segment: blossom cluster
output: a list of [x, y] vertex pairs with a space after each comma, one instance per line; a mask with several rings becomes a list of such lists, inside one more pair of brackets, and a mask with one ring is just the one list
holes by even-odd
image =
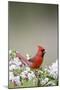
[[[10, 49], [9, 54], [9, 82], [14, 83], [15, 86], [21, 86], [21, 85], [23, 82], [23, 80], [31, 80], [36, 77], [35, 76], [35, 75], [33, 71], [27, 66], [26, 66], [23, 64], [22, 63], [19, 58], [15, 56], [15, 51], [11, 51]], [[29, 57], [27, 53], [27, 55], [27, 60]]]
[[[24, 87], [41, 86], [39, 87], [44, 86], [49, 86], [58, 85], [58, 60], [55, 61], [57, 62], [54, 62], [51, 66], [47, 67], [42, 68], [44, 67], [42, 67], [37, 70], [32, 70], [30, 67], [26, 66], [23, 64], [22, 63], [18, 57], [16, 57], [16, 51], [14, 50], [9, 50], [9, 88]], [[28, 54], [27, 55], [27, 59], [30, 58]]]

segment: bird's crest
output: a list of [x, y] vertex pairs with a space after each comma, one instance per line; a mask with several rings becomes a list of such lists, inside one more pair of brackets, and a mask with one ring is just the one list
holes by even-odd
[[45, 49], [41, 46], [38, 45], [38, 50], [45, 51]]

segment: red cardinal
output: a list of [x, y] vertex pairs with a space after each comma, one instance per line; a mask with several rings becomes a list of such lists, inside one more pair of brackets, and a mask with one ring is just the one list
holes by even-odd
[[38, 50], [36, 55], [28, 60], [26, 60], [28, 59], [20, 54], [21, 53], [16, 52], [16, 55], [20, 60], [23, 64], [27, 65], [31, 68], [36, 69], [40, 67], [43, 61], [43, 58], [45, 53], [45, 49], [43, 47], [39, 46], [38, 45]]

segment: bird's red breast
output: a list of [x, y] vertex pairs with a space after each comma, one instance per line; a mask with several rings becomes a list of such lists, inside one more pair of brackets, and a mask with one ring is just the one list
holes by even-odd
[[32, 68], [39, 68], [43, 61], [43, 58], [39, 56], [35, 56], [35, 57], [31, 59], [32, 64], [31, 67]]

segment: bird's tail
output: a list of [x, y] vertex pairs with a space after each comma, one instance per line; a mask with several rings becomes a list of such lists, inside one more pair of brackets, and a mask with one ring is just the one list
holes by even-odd
[[23, 64], [29, 66], [31, 66], [31, 62], [29, 62], [27, 58], [22, 55], [18, 52], [16, 52], [16, 57], [18, 57]]

